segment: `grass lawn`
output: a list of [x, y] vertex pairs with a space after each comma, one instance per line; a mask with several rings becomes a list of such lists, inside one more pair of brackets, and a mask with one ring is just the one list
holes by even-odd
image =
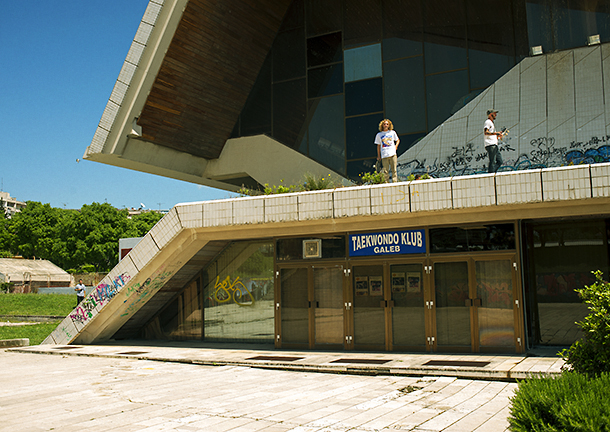
[[60, 321], [48, 323], [38, 323], [33, 325], [11, 326], [0, 326], [0, 340], [28, 338], [30, 345], [38, 345], [56, 328]]
[[76, 305], [76, 295], [54, 294], [32, 294], [10, 293], [0, 293], [0, 315], [43, 315], [66, 316], [73, 310]]
[[[52, 294], [32, 294], [0, 293], [0, 315], [21, 315], [66, 316], [72, 311], [76, 304], [76, 295]], [[0, 326], [0, 340], [26, 338], [30, 339], [30, 345], [38, 345], [55, 329], [61, 320], [53, 322], [38, 323], [34, 325], [10, 326]]]

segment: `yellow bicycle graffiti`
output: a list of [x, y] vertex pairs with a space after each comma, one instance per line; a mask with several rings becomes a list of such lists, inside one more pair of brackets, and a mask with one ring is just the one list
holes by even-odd
[[[217, 276], [217, 280], [214, 289], [214, 299], [220, 303], [225, 303], [232, 299], [238, 306], [250, 306], [254, 304], [255, 300], [253, 295], [243, 283], [242, 283], [237, 276], [232, 283], [229, 275], [222, 281], [220, 281], [220, 276]], [[249, 300], [246, 299], [249, 295]]]

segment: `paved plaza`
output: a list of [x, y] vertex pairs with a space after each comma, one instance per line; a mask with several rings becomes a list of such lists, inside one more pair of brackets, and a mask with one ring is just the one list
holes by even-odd
[[[345, 374], [290, 370], [286, 368], [268, 369], [226, 360], [232, 358], [258, 356], [261, 352], [242, 350], [213, 350], [187, 348], [106, 346], [66, 347], [39, 346], [0, 351], [0, 431], [186, 431], [338, 432], [393, 431], [482, 431], [496, 432], [506, 430], [510, 398], [517, 386], [514, 382], [474, 379], [438, 375], [414, 376]], [[221, 360], [217, 365], [179, 361], [181, 350], [193, 353], [211, 353]], [[354, 353], [312, 353], [304, 356], [326, 356], [344, 361], [365, 355]], [[163, 352], [165, 361], [145, 359], [143, 348], [150, 354]], [[272, 351], [265, 354], [287, 359], [294, 353]], [[394, 358], [395, 354], [377, 353], [378, 357]]]

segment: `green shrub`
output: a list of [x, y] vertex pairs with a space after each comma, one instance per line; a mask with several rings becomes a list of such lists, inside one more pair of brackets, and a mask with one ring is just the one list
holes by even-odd
[[339, 186], [336, 181], [331, 178], [331, 174], [328, 174], [328, 176], [321, 176], [317, 177], [307, 172], [304, 176], [305, 180], [302, 187], [302, 190], [307, 191], [311, 191], [327, 189], [331, 189], [335, 188]]
[[515, 395], [511, 400], [509, 422], [511, 431], [521, 432], [530, 431], [610, 431], [610, 374], [604, 373], [594, 378], [574, 372], [564, 372], [560, 377], [541, 377], [520, 382]]
[[592, 376], [596, 376], [603, 372], [610, 373], [610, 283], [603, 281], [601, 271], [594, 272], [596, 281], [593, 285], [576, 290], [580, 295], [583, 301], [589, 304], [590, 314], [581, 322], [577, 323], [583, 330], [584, 336], [568, 348], [559, 353], [566, 362], [567, 369]]
[[372, 173], [368, 172], [366, 173], [360, 174], [361, 180], [364, 185], [380, 184], [385, 183], [385, 180], [382, 172], [374, 172]]

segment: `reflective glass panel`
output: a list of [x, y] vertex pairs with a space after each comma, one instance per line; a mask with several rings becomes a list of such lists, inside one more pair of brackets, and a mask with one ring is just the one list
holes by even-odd
[[144, 334], [146, 339], [176, 340], [200, 340], [202, 336], [203, 323], [200, 280], [198, 279], [189, 284], [176, 299], [172, 302], [144, 328]]
[[383, 303], [384, 299], [383, 266], [379, 265], [377, 266], [355, 266], [352, 268], [353, 280], [353, 290], [354, 344], [376, 345], [385, 344], [385, 311]]
[[208, 340], [229, 341], [274, 341], [274, 290], [273, 267], [273, 244], [265, 241], [232, 242], [204, 271], [206, 281], [203, 292], [204, 304], [204, 338]]
[[363, 81], [345, 83], [346, 111], [346, 115], [350, 116], [383, 111], [383, 99], [382, 78], [376, 78]]
[[341, 32], [334, 33], [311, 38], [307, 40], [307, 53], [308, 67], [313, 67], [341, 61], [343, 57], [341, 34]]
[[554, 22], [556, 38], [556, 49], [567, 49], [586, 45], [588, 36], [594, 35], [607, 36], [607, 32], [610, 19], [610, 2], [593, 0], [559, 0], [552, 3], [552, 14]]
[[347, 162], [347, 177], [357, 182], [361, 182], [362, 180], [360, 176], [364, 173], [374, 173], [375, 171], [374, 166], [376, 162], [376, 158], [372, 158], [368, 159], [349, 162]]
[[527, 28], [530, 47], [537, 46], [542, 46], [544, 52], [548, 52], [554, 49], [551, 11], [545, 0], [528, 0], [526, 4], [527, 18]]
[[308, 36], [323, 34], [339, 30], [342, 28], [343, 21], [342, 4], [342, 0], [305, 0], [305, 7], [307, 31]]
[[469, 94], [468, 79], [468, 74], [466, 70], [427, 76], [426, 80], [427, 100], [428, 130], [432, 130], [446, 120], [462, 106], [461, 98]]
[[326, 166], [340, 173], [345, 173], [345, 135], [343, 127], [344, 111], [344, 99], [343, 95], [339, 95], [310, 101], [310, 112], [313, 112], [309, 127], [309, 153], [310, 157], [320, 162]]
[[355, 45], [380, 41], [382, 29], [382, 15], [381, 0], [352, 0], [344, 2], [344, 20], [345, 48]]
[[345, 82], [360, 80], [382, 76], [381, 44], [375, 44], [362, 47], [345, 50], [344, 54], [345, 74]]
[[304, 0], [291, 0], [289, 8], [284, 17], [280, 31], [283, 31], [297, 27], [300, 27], [304, 25]]
[[[427, 135], [424, 133], [416, 133], [414, 134], [404, 135], [400, 135], [400, 145], [397, 154], [400, 156], [424, 137]], [[411, 161], [403, 162], [404, 163], [408, 163]]]
[[[406, 59], [388, 62], [384, 63], [385, 110], [387, 117], [391, 119], [397, 132], [401, 134], [426, 131], [425, 90], [423, 68], [423, 57], [419, 56]], [[398, 151], [404, 151], [403, 144], [402, 139]]]
[[448, 263], [435, 263], [434, 268], [434, 285], [436, 304], [436, 320], [437, 346], [471, 346], [470, 307], [464, 304], [469, 297], [468, 272], [468, 266], [466, 262], [450, 262]]
[[479, 331], [479, 344], [483, 347], [515, 347], [515, 341], [514, 327], [515, 321], [513, 306], [513, 289], [512, 266], [511, 260], [500, 260], [496, 261], [476, 261], [476, 270], [477, 298], [481, 299], [482, 305], [477, 307]]
[[379, 131], [378, 126], [380, 121], [383, 120], [383, 113], [351, 118], [346, 118], [347, 154], [347, 158], [351, 159], [372, 157], [376, 159], [377, 151], [377, 146], [374, 141], [376, 135]]
[[[308, 70], [308, 94], [309, 98], [313, 98], [335, 94], [343, 92], [343, 71], [342, 64], [334, 64], [336, 65], [326, 66]], [[343, 107], [340, 108], [343, 112]]]
[[315, 341], [316, 345], [323, 344], [343, 344], [344, 331], [343, 318], [343, 282], [344, 276], [342, 268], [338, 267], [331, 267], [325, 268], [313, 267], [314, 283], [315, 321]]
[[309, 313], [308, 290], [308, 272], [306, 268], [298, 268], [294, 269], [280, 269], [281, 287], [281, 335], [283, 343], [293, 343], [308, 344], [309, 340]]
[[424, 302], [423, 273], [421, 264], [407, 264], [403, 265], [391, 265], [391, 283], [392, 299], [394, 303], [392, 310], [392, 324], [393, 346], [416, 346], [425, 347], [426, 342], [425, 329], [425, 313]]
[[383, 0], [384, 19], [383, 46], [383, 61], [417, 55], [422, 55], [423, 29], [423, 21], [422, 4], [421, 0]]
[[273, 45], [273, 78], [274, 82], [282, 81], [306, 76], [305, 75], [305, 42], [303, 28], [296, 28], [278, 34]]
[[528, 224], [531, 233], [529, 237], [533, 239], [528, 246], [528, 259], [533, 269], [526, 290], [536, 311], [531, 318], [533, 322], [532, 332], [536, 344], [545, 345], [570, 345], [582, 336], [582, 332], [575, 322], [582, 321], [588, 312], [586, 304], [582, 302], [575, 290], [595, 282], [591, 271], [602, 270], [606, 279], [608, 274], [608, 259], [607, 226], [604, 220], [574, 220], [567, 222]]
[[498, 224], [496, 225], [487, 225], [480, 227], [460, 227], [438, 228], [430, 229], [429, 233], [431, 249], [431, 253], [459, 252], [472, 251], [499, 250], [511, 250], [516, 248], [514, 224]]
[[463, 43], [452, 45], [446, 45], [438, 43], [426, 42], [424, 45], [426, 74], [442, 72], [466, 68], [468, 64], [467, 61], [467, 52], [464, 39]]
[[269, 55], [264, 64], [252, 90], [249, 95], [241, 115], [241, 136], [255, 135], [260, 134], [271, 134], [272, 129], [271, 120], [271, 58]]
[[306, 112], [306, 102], [305, 79], [297, 80], [273, 84], [273, 135], [275, 139], [292, 148], [298, 148], [305, 132], [304, 127]]

